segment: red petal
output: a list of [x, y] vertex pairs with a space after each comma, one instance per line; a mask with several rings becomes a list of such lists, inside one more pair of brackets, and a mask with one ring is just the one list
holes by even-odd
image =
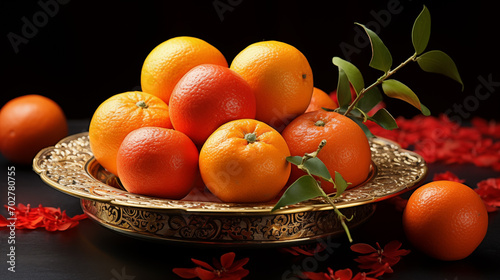
[[367, 273], [368, 274], [373, 274], [375, 278], [376, 277], [379, 277], [386, 273], [393, 273], [393, 271], [389, 264], [388, 263], [384, 263], [384, 264], [379, 266], [375, 269]]
[[362, 264], [368, 264], [374, 262], [378, 262], [379, 256], [379, 254], [375, 252], [376, 253], [372, 253], [369, 255], [360, 256], [354, 259], [354, 261], [355, 261]]
[[394, 241], [391, 241], [384, 246], [384, 253], [391, 253], [397, 251], [402, 245], [402, 243], [401, 242], [397, 240], [392, 240]]
[[365, 272], [358, 272], [354, 277], [354, 278], [351, 279], [353, 280], [377, 280], [376, 278], [368, 277]]
[[195, 273], [195, 268], [175, 268], [171, 271], [177, 275], [183, 278], [188, 279], [196, 278], [197, 276], [196, 271]]
[[5, 217], [1, 215], [0, 216], [0, 227], [6, 227], [9, 223]]
[[436, 173], [433, 178], [433, 181], [445, 180], [458, 182], [461, 183], [465, 182], [465, 180], [460, 179], [453, 173], [449, 171], [447, 171], [443, 173]]
[[352, 276], [352, 271], [349, 269], [344, 269], [340, 270], [337, 270], [334, 275], [335, 277], [335, 279], [344, 280], [351, 280]]
[[212, 266], [205, 262], [198, 260], [192, 258], [191, 261], [196, 264], [211, 271], [215, 270], [214, 269]]
[[87, 214], [79, 214], [81, 215], [76, 215], [71, 218], [72, 221], [77, 221], [82, 220], [88, 218]]
[[332, 278], [325, 273], [321, 272], [322, 273], [308, 272], [302, 272], [302, 274], [306, 277], [308, 277], [305, 279], [316, 280], [332, 280]]
[[208, 271], [202, 268], [198, 267], [196, 267], [195, 270], [195, 272], [200, 279], [203, 280], [211, 280], [216, 278], [218, 276], [212, 271]]
[[357, 243], [359, 244], [355, 244], [350, 247], [352, 251], [357, 252], [362, 254], [366, 254], [374, 252], [378, 251], [377, 250], [371, 246], [367, 244], [363, 243]]
[[243, 266], [248, 263], [249, 259], [250, 258], [243, 258], [243, 259], [235, 261], [229, 269], [228, 267], [228, 271], [235, 271], [239, 269]]
[[301, 255], [300, 254], [295, 248], [297, 247], [291, 247], [289, 248], [280, 248], [279, 251], [286, 252], [291, 254], [295, 256]]
[[294, 247], [286, 248], [282, 248], [283, 251], [290, 253], [296, 256], [301, 255], [309, 256], [313, 256], [315, 254], [310, 252], [309, 252], [303, 249], [298, 246]]
[[26, 207], [24, 204], [20, 203], [19, 203], [17, 207], [17, 208], [14, 206], [12, 207], [21, 212], [27, 212], [25, 211], [29, 210], [30, 206], [29, 208], [30, 204], [29, 203]]
[[57, 230], [62, 231], [66, 230], [72, 227], [73, 225], [73, 223], [72, 222], [68, 222], [66, 223], [60, 224], [57, 226]]
[[225, 268], [230, 268], [233, 263], [235, 257], [235, 253], [234, 252], [230, 252], [221, 256], [220, 260], [221, 262], [221, 266]]

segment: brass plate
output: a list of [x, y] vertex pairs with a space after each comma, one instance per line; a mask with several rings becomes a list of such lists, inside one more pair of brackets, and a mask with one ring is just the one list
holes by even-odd
[[[41, 150], [34, 159], [33, 168], [47, 184], [58, 190], [81, 199], [82, 208], [93, 220], [113, 230], [133, 236], [168, 241], [198, 244], [232, 245], [275, 244], [295, 244], [341, 233], [343, 230], [331, 206], [320, 199], [315, 199], [287, 207], [278, 211], [270, 212], [275, 202], [252, 204], [219, 203], [209, 192], [195, 191], [182, 200], [163, 199], [133, 194], [121, 189], [117, 178], [108, 172], [94, 159], [89, 144], [88, 133], [81, 133], [67, 137], [54, 146]], [[426, 163], [418, 154], [405, 150], [391, 141], [379, 138], [370, 139], [373, 166], [370, 176], [365, 183], [347, 190], [336, 200], [336, 204], [346, 216], [355, 218], [347, 225], [352, 227], [362, 223], [372, 215], [375, 208], [373, 203], [398, 195], [421, 184], [425, 178], [427, 171]]]

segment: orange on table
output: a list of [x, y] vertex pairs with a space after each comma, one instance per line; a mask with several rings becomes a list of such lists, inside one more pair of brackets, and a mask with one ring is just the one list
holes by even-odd
[[107, 99], [96, 109], [90, 123], [89, 130], [89, 139], [92, 152], [97, 161], [106, 169], [117, 176], [116, 160], [116, 156], [121, 143], [128, 133], [138, 128], [147, 126], [172, 128], [169, 116], [169, 110], [167, 104], [157, 97], [143, 92], [135, 91], [117, 94]]
[[442, 260], [460, 260], [470, 255], [479, 245], [486, 235], [488, 224], [488, 216], [486, 208], [478, 194], [469, 187], [461, 183], [450, 181], [434, 181], [420, 187], [411, 195], [403, 214], [403, 228], [408, 239], [415, 247], [431, 257]]
[[290, 165], [285, 158], [290, 155], [286, 142], [277, 131], [265, 123], [251, 119], [243, 119], [229, 122], [221, 126], [207, 139], [200, 152], [199, 166], [202, 178], [209, 190], [222, 201], [243, 203], [248, 202], [264, 202], [269, 201], [276, 197], [287, 182], [290, 172]]
[[[327, 141], [326, 146], [318, 153], [318, 158], [322, 160], [333, 177], [336, 171], [340, 173], [346, 181], [351, 183], [350, 187], [356, 186], [366, 180], [370, 172], [371, 164], [371, 152], [368, 140], [362, 129], [352, 120], [340, 114], [323, 110], [313, 111], [314, 112], [305, 113], [294, 120], [286, 127], [282, 134], [288, 145], [292, 156], [302, 156], [306, 153], [310, 153], [316, 151], [320, 143], [323, 139]], [[292, 168], [291, 183], [306, 173], [294, 166]], [[323, 180], [321, 184], [326, 193], [330, 193], [334, 192], [334, 185], [328, 182]]]
[[320, 110], [323, 108], [331, 109], [335, 109], [339, 107], [338, 106], [337, 104], [327, 93], [322, 90], [318, 88], [314, 87], [312, 97], [310, 102], [305, 112], [309, 112], [313, 111]]
[[222, 53], [216, 48], [202, 39], [186, 36], [180, 36], [168, 40], [160, 44], [152, 50], [146, 58], [143, 65], [141, 75], [141, 86], [143, 92], [149, 93], [161, 98], [164, 102], [168, 104], [171, 93], [173, 89], [182, 76], [195, 66], [206, 63], [219, 65], [228, 67], [228, 63]]
[[244, 78], [250, 85], [254, 91], [257, 102], [257, 106], [256, 119], [260, 120], [270, 125], [280, 131], [297, 116], [305, 112], [310, 102], [313, 91], [313, 73], [306, 57], [297, 49], [289, 44], [277, 41], [264, 41], [252, 44], [247, 47], [238, 54], [232, 62], [230, 67]]
[[195, 67], [183, 76], [174, 89], [171, 96], [169, 105], [171, 122], [174, 128], [184, 133], [193, 140], [195, 144], [201, 147], [210, 134], [223, 124], [232, 120], [248, 118], [255, 118], [256, 104], [254, 93], [246, 81], [235, 72], [226, 67], [212, 64], [204, 64]]
[[198, 150], [192, 141], [184, 134], [178, 131], [171, 129], [156, 127], [143, 127], [132, 131], [125, 138], [121, 144], [117, 156], [117, 164], [118, 176], [125, 189], [132, 193], [171, 199], [181, 199], [187, 195], [193, 187], [198, 171]]
[[63, 111], [57, 103], [46, 97], [34, 94], [17, 97], [7, 102], [0, 110], [0, 152], [10, 161], [21, 164], [27, 164], [31, 163], [35, 155], [43, 148], [54, 145], [60, 140], [67, 135], [68, 131], [67, 121]]

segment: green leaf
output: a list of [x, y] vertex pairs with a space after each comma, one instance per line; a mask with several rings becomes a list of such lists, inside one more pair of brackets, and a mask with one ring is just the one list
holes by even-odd
[[433, 50], [423, 54], [416, 59], [419, 65], [422, 70], [428, 72], [441, 74], [446, 76], [458, 82], [462, 85], [462, 92], [464, 88], [464, 85], [462, 81], [456, 65], [450, 56], [443, 52], [438, 50]]
[[335, 181], [334, 179], [336, 189], [336, 193], [334, 197], [332, 198], [336, 198], [340, 196], [347, 188], [350, 183], [349, 183], [343, 178], [341, 174], [336, 171], [335, 172]]
[[287, 158], [286, 156], [286, 160], [291, 163], [295, 165], [300, 165], [302, 162], [302, 157], [298, 156], [288, 156]]
[[347, 106], [351, 103], [352, 99], [349, 80], [345, 72], [342, 68], [339, 67], [339, 75], [337, 87], [337, 99], [339, 103], [339, 107]]
[[332, 60], [333, 64], [342, 69], [346, 74], [350, 82], [355, 90], [357, 94], [364, 88], [364, 82], [363, 77], [360, 71], [356, 66], [349, 62], [338, 57], [334, 57]]
[[295, 181], [284, 193], [280, 199], [271, 211], [279, 210], [282, 207], [295, 204], [301, 202], [318, 197], [325, 197], [325, 193], [321, 190], [316, 181], [313, 177], [308, 175], [304, 175]]
[[383, 97], [378, 87], [374, 87], [367, 91], [366, 91], [361, 99], [360, 99], [356, 105], [356, 107], [366, 113], [368, 112], [372, 109], [383, 100]]
[[395, 129], [398, 128], [396, 121], [392, 115], [384, 108], [383, 108], [379, 110], [372, 116], [368, 118], [373, 121], [383, 128], [389, 130]]
[[430, 13], [425, 4], [422, 11], [416, 19], [413, 26], [412, 33], [412, 41], [415, 51], [417, 55], [422, 53], [426, 49], [430, 37], [431, 27], [431, 18]]
[[386, 74], [391, 68], [393, 60], [390, 52], [377, 34], [362, 24], [356, 23], [358, 25], [362, 27], [368, 35], [371, 45], [372, 51], [372, 55], [369, 66], [375, 69], [383, 71]]
[[430, 115], [429, 111], [426, 106], [422, 106], [417, 96], [409, 87], [398, 81], [393, 79], [387, 79], [389, 80], [384, 80], [382, 84], [382, 88], [385, 94], [389, 97], [399, 99], [404, 101], [410, 104], [421, 111], [426, 116]]
[[367, 126], [361, 121], [357, 118], [353, 116], [350, 113], [346, 116], [348, 117], [359, 125], [362, 129], [365, 134], [368, 138], [373, 138], [375, 137], [371, 132]]
[[423, 104], [421, 104], [422, 110], [421, 110], [423, 114], [423, 115], [427, 116], [431, 115], [431, 113], [429, 109]]
[[312, 175], [318, 176], [326, 180], [331, 181], [333, 182], [332, 178], [327, 168], [323, 162], [319, 159], [319, 158], [315, 157], [313, 158], [307, 159], [304, 164], [304, 167], [306, 167]]

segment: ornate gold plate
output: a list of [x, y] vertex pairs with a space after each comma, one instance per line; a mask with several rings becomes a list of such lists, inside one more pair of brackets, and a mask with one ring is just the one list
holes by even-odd
[[[182, 200], [162, 199], [129, 193], [120, 186], [118, 178], [108, 172], [94, 159], [89, 144], [88, 133], [81, 133], [67, 137], [54, 146], [46, 148], [39, 152], [33, 162], [33, 168], [47, 184], [58, 190], [81, 199], [82, 208], [89, 217], [104, 226], [121, 233], [138, 237], [185, 243], [225, 245], [255, 245], [296, 244], [342, 233], [343, 230], [331, 206], [320, 199], [315, 199], [287, 207], [278, 211], [270, 212], [276, 201], [256, 204], [237, 204], [220, 202], [207, 191], [195, 190]], [[336, 200], [336, 204], [347, 217], [354, 216], [347, 226], [353, 227], [363, 222], [373, 214], [376, 202], [398, 195], [421, 184], [425, 178], [427, 171], [426, 163], [418, 154], [405, 150], [391, 141], [379, 138], [370, 139], [372, 154], [372, 171], [365, 183], [347, 190]]]

